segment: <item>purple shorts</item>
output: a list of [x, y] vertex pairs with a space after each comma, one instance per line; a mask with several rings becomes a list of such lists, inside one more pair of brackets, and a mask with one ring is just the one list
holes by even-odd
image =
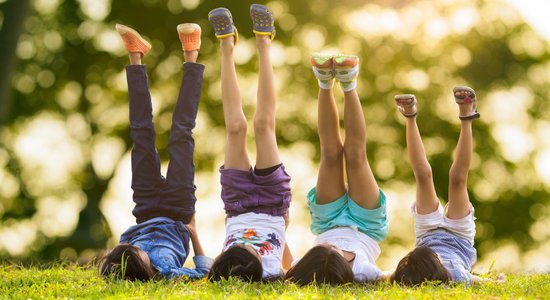
[[291, 199], [290, 177], [286, 172], [283, 165], [282, 165], [270, 174], [265, 176], [259, 176], [254, 173], [252, 169], [247, 171], [234, 169], [228, 169], [220, 168], [220, 180], [222, 187], [221, 197], [224, 203], [224, 208], [228, 217], [236, 216], [245, 213], [251, 212], [268, 214], [274, 216], [282, 216], [287, 214]]

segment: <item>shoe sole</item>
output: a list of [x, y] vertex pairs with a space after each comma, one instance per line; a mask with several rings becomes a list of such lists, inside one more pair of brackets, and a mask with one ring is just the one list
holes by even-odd
[[320, 53], [313, 53], [310, 58], [311, 64], [313, 67], [320, 68], [332, 68], [333, 66], [333, 59], [332, 55], [328, 54]]
[[339, 55], [333, 57], [334, 65], [335, 68], [352, 68], [359, 64], [359, 59], [357, 56], [349, 55]]
[[188, 34], [192, 33], [196, 30], [198, 30], [200, 32], [201, 32], [201, 28], [198, 24], [192, 23], [186, 23], [182, 24], [179, 24], [177, 27], [177, 31], [183, 34]]

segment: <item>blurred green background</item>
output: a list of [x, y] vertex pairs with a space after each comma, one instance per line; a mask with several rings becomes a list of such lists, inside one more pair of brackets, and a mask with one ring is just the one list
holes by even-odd
[[[288, 242], [297, 257], [313, 244], [304, 194], [315, 184], [319, 155], [316, 121], [317, 84], [309, 69], [309, 52], [326, 51], [358, 54], [362, 60], [358, 89], [364, 109], [368, 135], [368, 156], [379, 184], [387, 194], [391, 228], [378, 262], [383, 269], [391, 269], [414, 244], [410, 206], [414, 200], [414, 178], [406, 158], [403, 121], [392, 104], [395, 93], [415, 93], [419, 101], [419, 125], [433, 169], [438, 195], [446, 199], [448, 172], [459, 131], [458, 111], [451, 92], [453, 85], [469, 85], [476, 89], [482, 118], [474, 123], [475, 152], [469, 184], [477, 218], [478, 271], [487, 270], [492, 263], [497, 270], [518, 272], [550, 270], [550, 143], [550, 37], [537, 29], [550, 26], [550, 20], [540, 25], [525, 9], [527, 4], [535, 12], [545, 9], [543, 1], [508, 1], [340, 0], [258, 2], [268, 5], [276, 15], [277, 36], [272, 49], [279, 98], [277, 128], [282, 157], [292, 178], [293, 196]], [[128, 61], [121, 41], [113, 26], [119, 22], [135, 28], [154, 45], [144, 62], [149, 70], [158, 146], [166, 167], [169, 127], [181, 76], [182, 52], [175, 28], [181, 22], [197, 22], [204, 28], [199, 60], [207, 66], [196, 132], [197, 223], [207, 254], [213, 256], [220, 252], [224, 236], [223, 214], [217, 168], [222, 164], [225, 136], [220, 98], [219, 55], [217, 42], [206, 18], [211, 9], [224, 5], [232, 11], [241, 38], [234, 53], [247, 117], [254, 112], [257, 77], [257, 59], [248, 8], [252, 1], [161, 0], [0, 0], [0, 257], [10, 259], [72, 260], [89, 261], [102, 249], [115, 245], [121, 232], [133, 223], [130, 178], [127, 90], [124, 68]], [[337, 89], [337, 98], [341, 105], [342, 93]], [[249, 149], [255, 149], [251, 135]]]

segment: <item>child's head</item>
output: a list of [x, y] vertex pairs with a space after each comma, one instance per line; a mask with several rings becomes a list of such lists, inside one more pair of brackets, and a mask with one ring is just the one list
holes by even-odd
[[262, 280], [263, 269], [261, 259], [256, 250], [251, 246], [240, 244], [236, 244], [223, 252], [215, 259], [208, 275], [208, 279], [216, 281], [220, 280], [223, 278], [227, 279], [230, 277], [236, 277], [245, 281], [249, 281], [258, 282]]
[[117, 278], [132, 280], [132, 281], [137, 280], [145, 281], [153, 278], [157, 272], [151, 263], [147, 253], [134, 245], [126, 244], [120, 244], [112, 250], [103, 255], [99, 260], [99, 271], [101, 276], [109, 276], [113, 275]]
[[447, 270], [443, 265], [438, 255], [431, 249], [428, 247], [422, 246], [416, 248], [410, 252], [399, 262], [395, 272], [391, 275], [390, 280], [392, 282], [396, 282], [408, 285], [418, 285], [425, 281], [434, 281], [447, 282], [451, 280], [451, 276]]
[[318, 284], [322, 283], [333, 284], [344, 284], [349, 282], [353, 282], [354, 278], [352, 268], [339, 249], [329, 244], [321, 244], [310, 249], [286, 274], [285, 279], [300, 285], [306, 285], [312, 282]]

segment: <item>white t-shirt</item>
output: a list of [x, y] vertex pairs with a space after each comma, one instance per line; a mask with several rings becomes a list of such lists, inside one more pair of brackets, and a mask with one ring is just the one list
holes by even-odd
[[349, 252], [354, 252], [356, 256], [353, 263], [352, 269], [355, 281], [360, 282], [368, 282], [377, 280], [382, 274], [379, 268], [375, 265], [375, 261], [378, 257], [380, 253], [380, 248], [377, 242], [365, 234], [351, 227], [335, 227], [319, 235], [316, 239], [314, 245], [325, 244], [330, 244]]
[[251, 212], [228, 218], [226, 224], [226, 239], [224, 243], [224, 251], [228, 248], [236, 244], [250, 245], [257, 251], [261, 258], [263, 269], [263, 279], [281, 276], [282, 272], [281, 264], [284, 247], [286, 242], [285, 233], [285, 222], [283, 218], [261, 213], [255, 213]]

